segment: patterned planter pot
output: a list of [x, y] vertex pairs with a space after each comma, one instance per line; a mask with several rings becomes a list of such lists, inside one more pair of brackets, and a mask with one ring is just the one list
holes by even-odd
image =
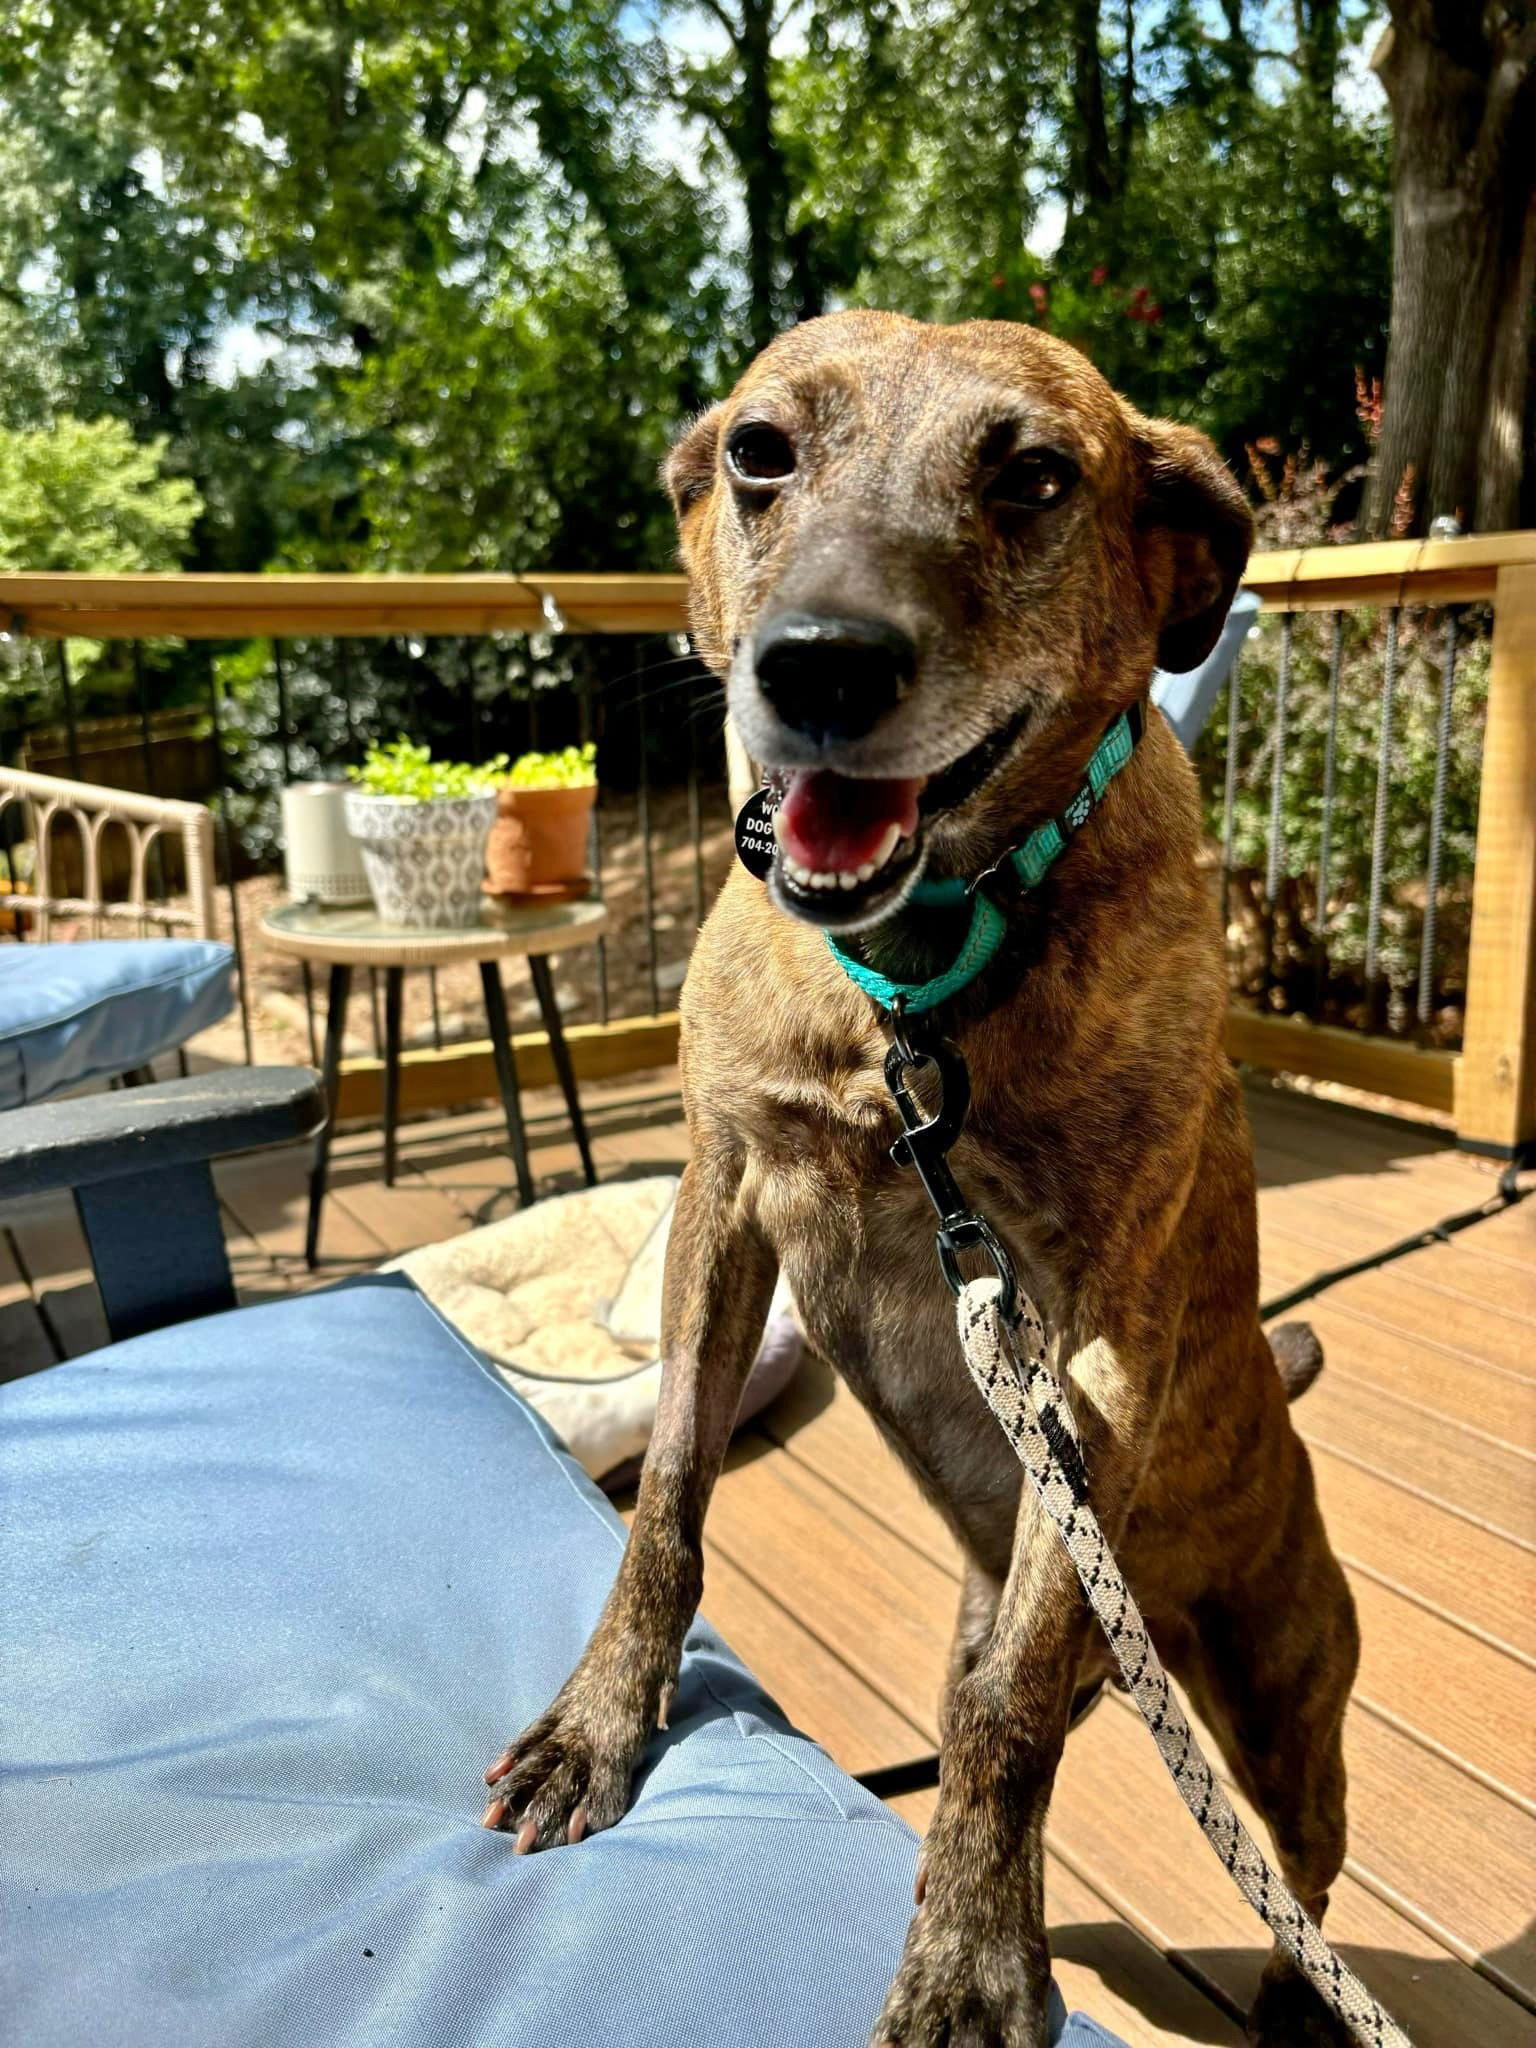
[[348, 790], [345, 803], [348, 828], [359, 845], [376, 908], [386, 924], [437, 929], [463, 928], [479, 923], [486, 840], [496, 812], [496, 794], [419, 801]]

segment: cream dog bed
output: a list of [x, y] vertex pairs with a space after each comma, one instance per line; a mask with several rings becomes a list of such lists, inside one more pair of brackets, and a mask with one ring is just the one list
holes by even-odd
[[[649, 1442], [660, 1385], [659, 1343], [664, 1256], [678, 1184], [676, 1176], [655, 1176], [548, 1198], [503, 1220], [393, 1260], [510, 1385], [551, 1424], [591, 1477], [612, 1483], [623, 1478]], [[740, 1421], [756, 1413], [786, 1387], [802, 1359], [803, 1342], [782, 1280], [742, 1402]]]

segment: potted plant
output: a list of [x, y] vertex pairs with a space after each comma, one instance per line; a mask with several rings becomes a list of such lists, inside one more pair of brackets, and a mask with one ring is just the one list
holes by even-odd
[[585, 894], [591, 884], [587, 865], [591, 813], [598, 793], [593, 743], [549, 753], [529, 752], [498, 774], [496, 816], [486, 848], [487, 892], [498, 897], [568, 898]]
[[402, 737], [388, 747], [372, 747], [361, 766], [348, 771], [353, 784], [345, 797], [346, 824], [359, 845], [373, 898], [381, 918], [389, 924], [442, 929], [469, 926], [479, 921], [486, 840], [496, 813], [495, 775], [501, 764], [471, 765], [433, 761], [429, 746], [412, 744]]

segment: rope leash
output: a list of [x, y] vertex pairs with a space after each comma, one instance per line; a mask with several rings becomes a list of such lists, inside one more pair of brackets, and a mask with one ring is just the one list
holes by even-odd
[[1263, 1855], [1238, 1817], [1189, 1726], [1091, 1506], [1075, 1423], [1060, 1385], [1048, 1366], [1045, 1328], [1036, 1307], [1014, 1283], [1010, 1317], [1005, 1321], [1006, 1283], [997, 1277], [968, 1281], [957, 1296], [958, 1328], [968, 1369], [1060, 1534], [1129, 1689], [1183, 1800], [1241, 1893], [1329, 2007], [1367, 2048], [1412, 2048], [1407, 2036], [1336, 1953]]

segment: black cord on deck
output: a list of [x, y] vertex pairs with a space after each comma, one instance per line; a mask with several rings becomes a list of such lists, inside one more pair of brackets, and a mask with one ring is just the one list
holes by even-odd
[[1261, 1319], [1268, 1321], [1340, 1282], [1437, 1243], [1448, 1242], [1452, 1236], [1517, 1204], [1534, 1190], [1518, 1186], [1518, 1175], [1536, 1169], [1536, 1142], [1529, 1141], [1517, 1146], [1510, 1163], [1500, 1175], [1497, 1193], [1486, 1202], [1443, 1219], [1410, 1236], [1345, 1265], [1326, 1270], [1284, 1294], [1260, 1305]]

